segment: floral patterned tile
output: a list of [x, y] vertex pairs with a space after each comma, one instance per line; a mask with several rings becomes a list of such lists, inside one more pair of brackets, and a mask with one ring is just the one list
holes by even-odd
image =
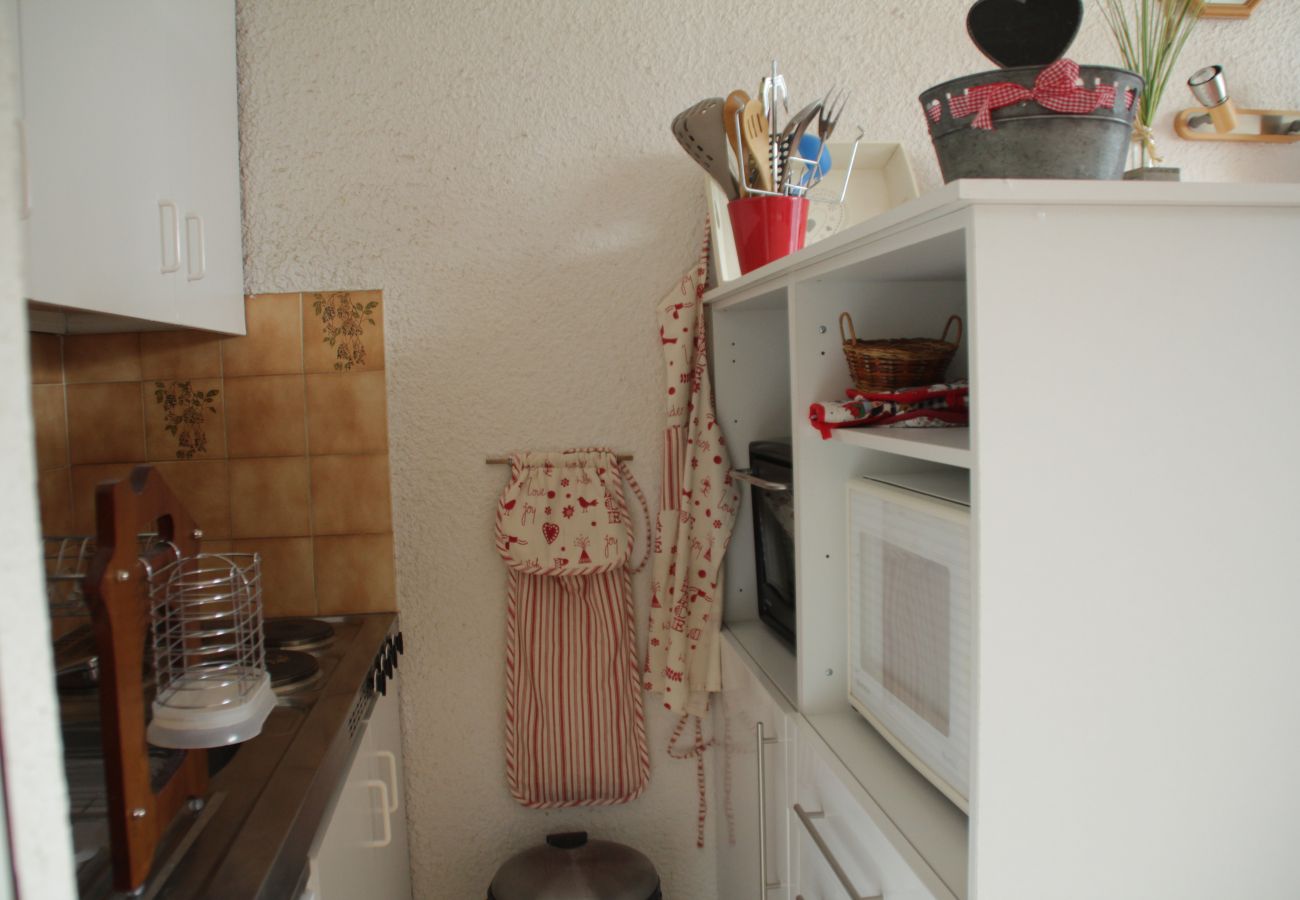
[[222, 394], [222, 381], [218, 379], [146, 381], [143, 385], [145, 413], [147, 455], [149, 460], [180, 460], [226, 457], [226, 441]]
[[384, 343], [382, 291], [352, 291], [340, 292], [306, 293], [302, 295], [303, 335], [303, 358], [305, 371], [309, 373], [350, 372], [384, 369]]

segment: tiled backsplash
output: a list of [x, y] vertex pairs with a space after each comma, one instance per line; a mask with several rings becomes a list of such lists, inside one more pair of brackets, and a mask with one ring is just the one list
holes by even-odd
[[378, 291], [346, 292], [259, 295], [246, 298], [248, 336], [231, 338], [190, 331], [86, 335], [32, 334], [33, 401], [43, 530], [47, 535], [92, 534], [95, 485], [146, 461], [156, 467], [205, 531], [205, 550], [259, 551], [263, 558], [264, 602], [267, 615], [319, 615], [396, 609], [388, 461], [382, 296]]

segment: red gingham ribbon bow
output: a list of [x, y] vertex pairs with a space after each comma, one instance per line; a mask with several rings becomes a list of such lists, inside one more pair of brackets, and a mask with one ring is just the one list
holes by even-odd
[[1093, 91], [1078, 86], [1079, 65], [1070, 59], [1061, 59], [1044, 69], [1037, 78], [1032, 91], [1014, 83], [1004, 82], [977, 87], [949, 99], [950, 113], [955, 119], [977, 113], [970, 126], [982, 130], [994, 130], [991, 114], [993, 110], [1030, 100], [1054, 112], [1084, 114], [1102, 107], [1115, 107], [1116, 91], [1114, 85], [1100, 85]]

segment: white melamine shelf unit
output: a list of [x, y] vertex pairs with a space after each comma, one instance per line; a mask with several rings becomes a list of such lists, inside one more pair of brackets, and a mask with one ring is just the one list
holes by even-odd
[[[1300, 865], [1286, 847], [1300, 775], [1288, 756], [1300, 740], [1300, 657], [1292, 646], [1300, 625], [1292, 557], [1300, 536], [1300, 422], [1274, 393], [1292, 380], [1300, 304], [1278, 270], [1300, 244], [1300, 184], [1171, 184], [989, 180], [953, 183], [709, 292], [717, 406], [736, 466], [745, 466], [750, 441], [793, 436], [799, 652], [767, 637], [757, 622], [748, 497], [727, 559], [726, 623], [856, 779], [898, 850], [952, 896], [1004, 900], [1109, 896], [1284, 896], [1300, 882]], [[975, 626], [975, 727], [969, 819], [913, 771], [846, 703], [845, 483], [856, 476], [954, 468], [970, 477]], [[963, 316], [966, 336], [949, 375], [971, 379], [970, 429], [839, 430], [826, 442], [806, 423], [809, 403], [840, 398], [849, 383], [836, 321], [841, 311], [851, 312], [859, 336], [937, 336], [951, 313]]]

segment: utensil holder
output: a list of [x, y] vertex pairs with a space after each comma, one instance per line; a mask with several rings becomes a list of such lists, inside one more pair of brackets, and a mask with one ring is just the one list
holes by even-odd
[[744, 274], [803, 248], [807, 224], [809, 202], [806, 198], [789, 196], [752, 196], [729, 202], [728, 207], [740, 270]]
[[158, 746], [180, 748], [218, 747], [247, 740], [257, 735], [275, 703], [265, 662], [259, 554], [203, 553], [180, 558], [149, 576], [156, 686], [152, 720], [148, 729], [149, 742]]

